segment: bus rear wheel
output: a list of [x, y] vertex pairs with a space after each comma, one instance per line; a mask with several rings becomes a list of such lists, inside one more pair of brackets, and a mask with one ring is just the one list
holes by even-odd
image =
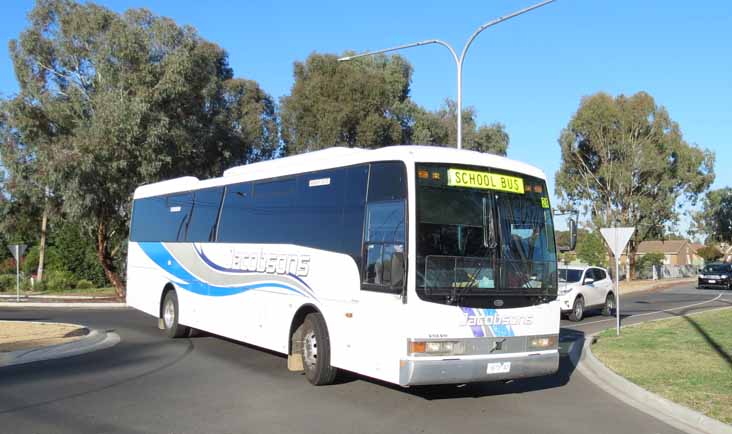
[[302, 354], [303, 366], [306, 377], [311, 384], [316, 385], [325, 385], [332, 384], [335, 380], [338, 370], [330, 365], [330, 343], [326, 325], [321, 313], [310, 313], [305, 319], [303, 325], [303, 337]]
[[166, 334], [171, 338], [180, 338], [188, 336], [191, 328], [179, 324], [179, 306], [176, 292], [172, 290], [165, 295], [162, 308], [162, 316], [163, 324]]

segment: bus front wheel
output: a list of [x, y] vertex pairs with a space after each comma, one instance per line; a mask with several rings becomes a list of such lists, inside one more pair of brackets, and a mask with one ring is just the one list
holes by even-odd
[[337, 374], [337, 369], [330, 365], [330, 343], [327, 328], [322, 314], [318, 313], [310, 313], [305, 319], [303, 325], [303, 338], [302, 353], [303, 367], [308, 381], [314, 385], [327, 385], [333, 383]]
[[187, 327], [179, 324], [179, 306], [176, 292], [172, 290], [165, 295], [162, 308], [162, 316], [163, 324], [166, 334], [171, 338], [179, 338], [188, 336], [190, 329]]

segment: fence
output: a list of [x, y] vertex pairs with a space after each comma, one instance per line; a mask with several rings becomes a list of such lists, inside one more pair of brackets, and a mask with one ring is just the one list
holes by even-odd
[[[674, 265], [661, 265], [659, 266], [655, 266], [657, 279], [672, 279], [693, 277], [697, 275], [698, 271], [697, 267], [693, 265], [676, 266]], [[653, 279], [653, 269], [650, 267], [643, 270], [638, 270], [636, 279]]]

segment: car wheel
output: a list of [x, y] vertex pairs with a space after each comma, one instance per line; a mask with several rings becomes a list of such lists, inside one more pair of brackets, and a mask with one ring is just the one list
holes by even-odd
[[611, 292], [607, 294], [604, 306], [602, 310], [602, 315], [606, 316], [610, 316], [612, 315], [615, 308], [615, 298], [614, 294]]
[[303, 326], [303, 334], [302, 357], [305, 374], [309, 382], [314, 385], [326, 385], [334, 383], [338, 370], [330, 365], [330, 344], [326, 324], [321, 313], [311, 313], [305, 318]]
[[574, 302], [572, 310], [569, 315], [569, 320], [575, 322], [579, 321], [583, 318], [584, 312], [584, 301], [582, 296], [577, 296]]
[[162, 312], [163, 325], [167, 335], [171, 338], [176, 338], [187, 337], [190, 331], [190, 328], [179, 324], [179, 306], [176, 291], [169, 291], [164, 298]]

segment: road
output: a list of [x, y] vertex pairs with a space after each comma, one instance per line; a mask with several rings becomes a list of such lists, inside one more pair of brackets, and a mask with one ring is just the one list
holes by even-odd
[[[432, 433], [473, 433], [496, 432], [527, 433], [675, 433], [680, 432], [606, 394], [575, 370], [576, 350], [586, 334], [615, 325], [612, 319], [593, 314], [578, 324], [562, 320], [562, 354], [560, 372], [555, 376], [497, 384], [427, 387], [405, 389], [350, 375], [334, 386], [312, 387], [301, 375], [287, 371], [284, 357], [211, 335], [174, 341], [164, 338], [152, 318], [133, 310], [24, 310], [0, 309], [0, 319], [76, 322], [118, 333], [123, 341], [113, 348], [71, 358], [0, 368], [0, 432], [10, 434], [33, 433]], [[623, 297], [621, 308], [624, 324], [732, 304], [732, 292], [678, 288]]]

